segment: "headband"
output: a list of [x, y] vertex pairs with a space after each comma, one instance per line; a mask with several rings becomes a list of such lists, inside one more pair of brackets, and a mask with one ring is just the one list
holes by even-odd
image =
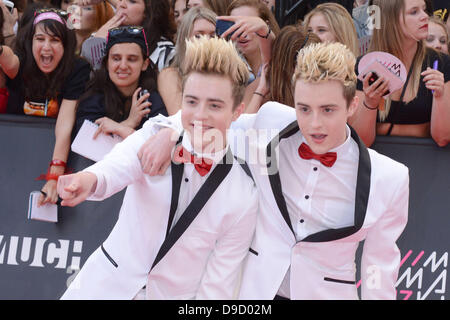
[[53, 12], [43, 12], [45, 13], [40, 13], [34, 20], [33, 25], [35, 25], [40, 22], [44, 20], [54, 20], [64, 25], [66, 25], [65, 22], [57, 13]]

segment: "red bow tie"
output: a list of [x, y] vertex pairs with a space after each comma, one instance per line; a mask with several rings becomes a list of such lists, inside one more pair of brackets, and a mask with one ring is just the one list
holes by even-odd
[[323, 154], [319, 155], [313, 152], [307, 144], [303, 143], [299, 146], [298, 152], [301, 158], [308, 160], [313, 159], [315, 159], [319, 161], [324, 165], [328, 167], [332, 167], [337, 159], [337, 153], [335, 152], [330, 152]]
[[178, 146], [175, 151], [173, 159], [176, 162], [181, 163], [185, 163], [189, 162], [194, 164], [194, 166], [197, 171], [202, 177], [206, 175], [210, 170], [212, 166], [213, 162], [211, 159], [202, 158], [198, 158], [193, 155], [189, 152], [183, 147], [182, 146]]

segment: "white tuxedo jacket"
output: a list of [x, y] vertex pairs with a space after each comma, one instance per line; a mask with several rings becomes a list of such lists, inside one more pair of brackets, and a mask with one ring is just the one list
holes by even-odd
[[[259, 209], [255, 234], [244, 268], [239, 299], [274, 299], [290, 266], [290, 299], [358, 299], [356, 277], [355, 255], [360, 241], [364, 241], [361, 265], [361, 293], [363, 299], [395, 299], [396, 295], [395, 287], [400, 261], [400, 254], [396, 241], [406, 226], [408, 213], [409, 187], [408, 167], [365, 147], [352, 128], [352, 137], [359, 147], [359, 161], [355, 199], [355, 209], [354, 226], [345, 228], [324, 230], [308, 236], [297, 243], [282, 190], [277, 161], [279, 141], [297, 133], [299, 129], [296, 119], [295, 109], [273, 102], [269, 102], [262, 106], [257, 115], [243, 115], [233, 124], [229, 134], [230, 144], [237, 155], [248, 162], [259, 191]], [[161, 117], [154, 120], [160, 126], [172, 128], [179, 131], [181, 128], [180, 113], [165, 120]], [[248, 137], [247, 143], [242, 143], [244, 134]], [[331, 189], [330, 193], [340, 192]]]
[[[119, 144], [101, 161], [85, 170], [96, 174], [99, 179], [97, 189], [90, 199], [102, 200], [127, 187], [118, 220], [111, 233], [105, 241], [89, 258], [62, 298], [67, 299], [131, 299], [146, 285], [148, 299], [232, 299], [235, 292], [243, 261], [248, 252], [255, 228], [258, 199], [256, 187], [252, 179], [232, 156], [228, 173], [208, 200], [191, 224], [187, 228], [185, 220], [186, 210], [166, 238], [169, 215], [173, 208], [173, 202], [178, 200], [178, 186], [173, 176], [177, 175], [180, 183], [183, 170], [178, 169], [180, 165], [172, 165], [164, 176], [152, 177], [143, 174], [137, 155], [139, 149], [152, 133], [148, 122], [144, 127]], [[175, 229], [180, 235], [179, 239], [171, 244], [167, 242]], [[197, 196], [204, 195], [204, 190], [200, 189], [191, 204], [196, 210]], [[215, 170], [227, 166], [219, 163], [211, 169], [210, 178]]]
[[[245, 116], [237, 120], [237, 127], [258, 129], [283, 129], [277, 135], [258, 134], [258, 142], [251, 145], [267, 155], [267, 165], [249, 163], [256, 182], [258, 186], [260, 203], [255, 236], [245, 263], [239, 299], [273, 299], [277, 293], [288, 269], [290, 266], [290, 299], [358, 299], [356, 283], [355, 254], [360, 241], [364, 241], [361, 265], [361, 293], [363, 299], [395, 299], [396, 295], [395, 287], [400, 263], [400, 254], [396, 241], [406, 226], [408, 213], [409, 179], [407, 167], [366, 147], [352, 129], [352, 137], [359, 147], [359, 161], [355, 199], [355, 209], [354, 226], [344, 228], [324, 230], [310, 235], [297, 243], [281, 187], [281, 183], [277, 168], [278, 143], [299, 131], [294, 109], [272, 102], [264, 105], [256, 116]], [[331, 189], [330, 193], [340, 192]]]

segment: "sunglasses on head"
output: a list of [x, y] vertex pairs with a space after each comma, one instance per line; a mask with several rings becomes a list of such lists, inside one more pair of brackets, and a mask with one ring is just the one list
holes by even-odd
[[129, 36], [132, 38], [139, 38], [143, 39], [145, 43], [147, 56], [149, 55], [149, 52], [148, 45], [145, 32], [143, 27], [139, 26], [123, 26], [119, 27], [116, 27], [108, 30], [107, 42], [112, 38], [116, 37], [125, 36], [123, 37]]
[[69, 15], [68, 12], [67, 12], [63, 10], [52, 8], [40, 8], [42, 9], [37, 9], [34, 14], [35, 17], [40, 14], [44, 13], [49, 12], [55, 13], [59, 15], [63, 18], [67, 19], [68, 15]]

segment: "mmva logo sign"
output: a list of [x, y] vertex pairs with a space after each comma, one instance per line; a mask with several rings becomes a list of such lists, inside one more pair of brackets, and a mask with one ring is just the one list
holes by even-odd
[[[438, 259], [437, 253], [433, 252], [427, 256], [423, 250], [412, 260], [407, 263], [411, 263], [398, 278], [396, 285], [398, 297], [408, 301], [412, 296], [418, 300], [424, 300], [432, 294], [435, 296], [431, 298], [445, 300], [446, 287], [447, 281], [448, 252], [446, 252]], [[409, 250], [401, 260], [400, 267], [406, 263], [414, 251]], [[432, 283], [428, 285], [424, 285], [424, 279], [432, 279]], [[422, 264], [418, 263], [423, 260]]]
[[76, 270], [80, 270], [81, 257], [83, 241], [61, 240], [52, 240], [45, 238], [38, 238], [11, 236], [8, 238], [0, 234], [0, 264], [13, 265], [17, 265], [33, 267], [64, 269]]

